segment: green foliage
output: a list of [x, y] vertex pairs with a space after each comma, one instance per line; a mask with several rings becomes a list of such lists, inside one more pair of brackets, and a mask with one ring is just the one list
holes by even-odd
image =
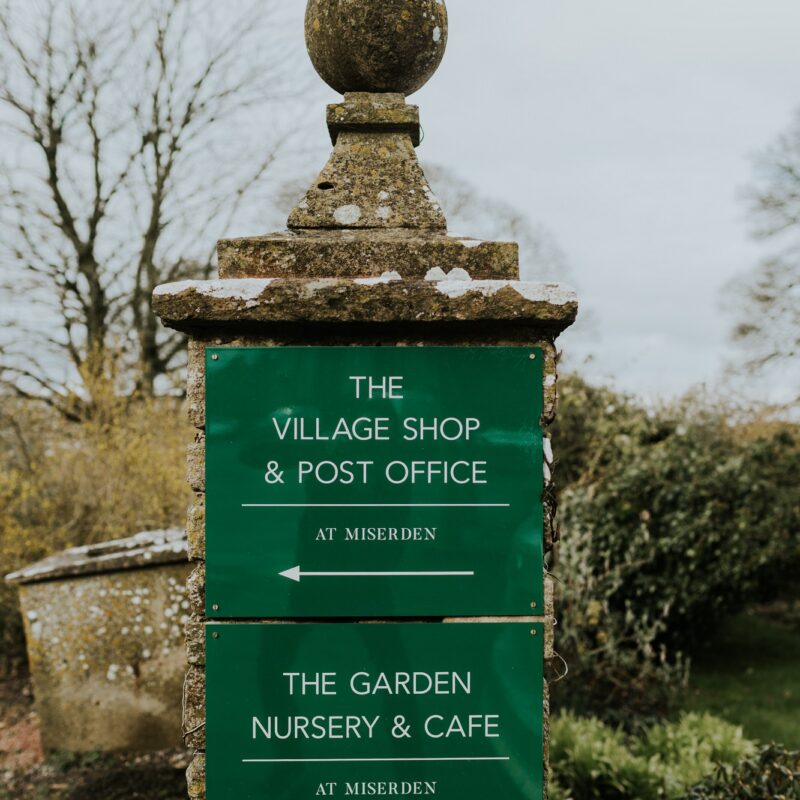
[[565, 505], [569, 546], [563, 550], [588, 558], [594, 574], [610, 573], [606, 565], [624, 564], [623, 572], [607, 582], [609, 606], [618, 613], [646, 613], [648, 621], [663, 620], [663, 636], [673, 641], [701, 638], [726, 610], [741, 606], [743, 599], [753, 597], [761, 584], [764, 569], [778, 563], [796, 548], [793, 538], [800, 524], [800, 512], [789, 492], [774, 489], [787, 479], [795, 486], [800, 482], [800, 458], [794, 442], [775, 438], [741, 444], [731, 432], [709, 420], [689, 420], [661, 442], [645, 447], [607, 469], [601, 483], [571, 492]]
[[717, 764], [734, 764], [755, 751], [754, 746], [744, 738], [740, 729], [708, 715], [686, 714], [678, 722], [652, 726], [639, 736], [627, 735], [595, 719], [583, 719], [567, 713], [554, 717], [551, 728], [551, 762], [553, 766], [553, 797], [574, 800], [656, 800], [660, 798], [681, 798], [688, 787], [712, 772]]
[[[31, 402], [4, 399], [0, 427], [0, 569], [2, 575], [66, 547], [92, 543], [181, 524], [187, 503], [184, 462], [188, 431], [179, 402], [170, 399], [139, 401], [121, 398], [109, 391], [92, 419], [79, 424], [67, 422], [59, 415]], [[0, 674], [16, 669], [25, 653], [16, 589], [0, 581]]]
[[773, 745], [762, 749], [757, 756], [745, 759], [735, 766], [720, 765], [716, 772], [691, 789], [685, 800], [800, 800], [800, 752], [790, 752], [781, 747]]
[[562, 405], [556, 447], [566, 460], [563, 470], [570, 482], [561, 494], [561, 541], [557, 574], [561, 582], [559, 650], [567, 657], [573, 675], [567, 695], [556, 690], [555, 701], [613, 717], [617, 713], [654, 715], [669, 710], [676, 689], [684, 686], [688, 671], [682, 653], [703, 639], [725, 614], [760, 596], [789, 565], [792, 570], [800, 563], [800, 510], [795, 487], [800, 484], [800, 451], [796, 430], [790, 425], [738, 419], [730, 410], [696, 401], [650, 412], [606, 389], [596, 389], [575, 378], [562, 385]]
[[600, 478], [607, 467], [650, 442], [656, 441], [664, 435], [658, 420], [630, 398], [607, 387], [592, 385], [576, 375], [565, 375], [559, 379], [559, 398], [558, 415], [552, 429], [558, 461], [558, 482], [561, 487], [589, 484]]
[[555, 781], [565, 789], [574, 800], [638, 798], [642, 800], [657, 796], [657, 780], [650, 772], [648, 762], [630, 751], [625, 735], [594, 719], [582, 719], [566, 714], [553, 719], [551, 723], [551, 763], [553, 767]]

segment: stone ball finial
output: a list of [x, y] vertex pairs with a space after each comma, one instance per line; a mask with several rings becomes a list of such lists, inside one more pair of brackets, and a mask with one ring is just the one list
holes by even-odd
[[308, 0], [305, 21], [305, 34], [308, 51], [315, 69], [326, 83], [340, 93], [359, 92], [412, 94], [423, 86], [438, 68], [444, 54], [448, 34], [447, 13], [444, 0]]

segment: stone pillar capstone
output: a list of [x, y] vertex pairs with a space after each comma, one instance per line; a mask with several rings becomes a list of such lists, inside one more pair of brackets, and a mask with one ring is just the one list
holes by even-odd
[[[207, 350], [232, 348], [333, 347], [494, 347], [535, 348], [542, 354], [543, 504], [543, 550], [548, 553], [556, 536], [552, 482], [553, 457], [546, 428], [554, 419], [556, 404], [556, 337], [576, 319], [576, 294], [559, 284], [520, 281], [518, 245], [448, 235], [445, 215], [419, 166], [415, 150], [420, 141], [419, 110], [404, 99], [432, 77], [444, 53], [449, 28], [443, 0], [309, 0], [304, 28], [309, 54], [320, 76], [344, 97], [342, 102], [327, 107], [327, 123], [333, 145], [330, 159], [298, 205], [290, 212], [286, 231], [218, 242], [219, 280], [183, 281], [157, 287], [152, 306], [164, 325], [189, 334], [188, 413], [197, 434], [189, 449], [188, 480], [196, 496], [187, 520], [190, 559], [197, 565], [188, 582], [193, 614], [186, 633], [189, 666], [184, 691], [184, 738], [196, 754], [188, 773], [189, 796], [195, 800], [206, 797], [205, 726], [206, 630], [210, 623], [226, 624], [206, 607], [205, 451]], [[514, 619], [543, 625], [545, 661], [553, 657], [553, 591], [545, 578], [544, 604]], [[492, 375], [475, 375], [476, 384], [492, 381]], [[444, 616], [436, 624], [466, 621]], [[375, 619], [366, 607], [362, 619]], [[267, 617], [249, 622], [275, 622]]]

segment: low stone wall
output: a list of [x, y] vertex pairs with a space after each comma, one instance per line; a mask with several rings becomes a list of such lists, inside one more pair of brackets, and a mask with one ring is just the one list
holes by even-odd
[[186, 664], [183, 628], [190, 614], [185, 584], [191, 566], [187, 563], [185, 535], [182, 531], [149, 532], [123, 540], [69, 550], [7, 577], [12, 582], [18, 583], [37, 709], [41, 718], [43, 744], [46, 750], [91, 751], [144, 751], [181, 747], [181, 697]]

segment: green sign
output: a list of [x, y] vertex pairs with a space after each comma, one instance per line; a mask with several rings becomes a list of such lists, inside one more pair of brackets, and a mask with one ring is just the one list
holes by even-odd
[[399, 347], [300, 347], [296, 348], [220, 348], [207, 351], [207, 615], [214, 618], [530, 615], [542, 607], [542, 352], [520, 347], [431, 348]]
[[440, 800], [465, 800], [491, 797], [506, 800], [539, 800], [542, 796], [543, 626], [526, 623], [474, 624], [216, 624], [207, 626], [207, 789], [209, 800], [302, 800], [322, 797], [401, 796], [434, 796]]

